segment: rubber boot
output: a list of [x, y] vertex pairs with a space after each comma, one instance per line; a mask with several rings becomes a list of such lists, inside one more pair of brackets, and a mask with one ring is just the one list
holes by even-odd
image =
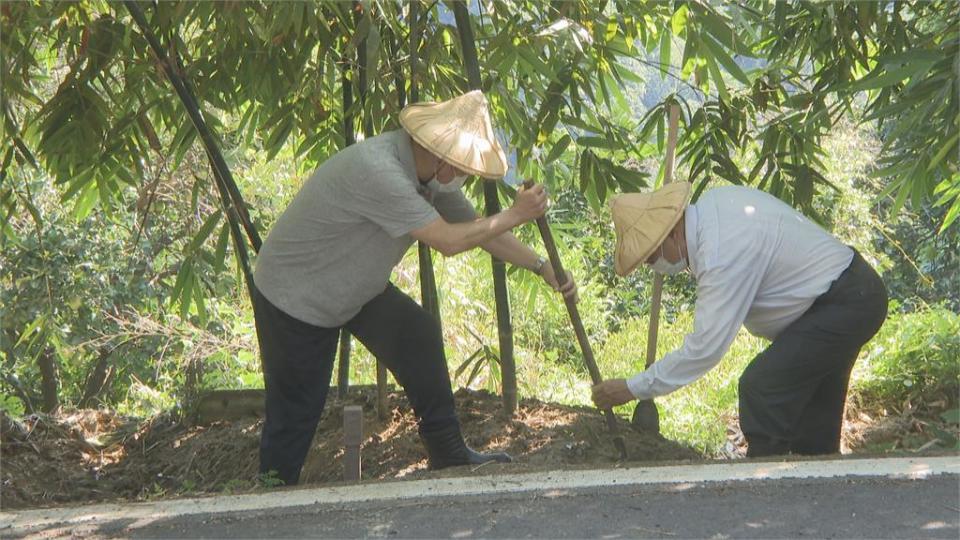
[[436, 470], [459, 465], [476, 465], [492, 461], [501, 463], [512, 462], [512, 458], [507, 454], [502, 452], [482, 453], [473, 450], [467, 446], [462, 436], [459, 423], [453, 422], [442, 428], [425, 431], [421, 428], [419, 432], [428, 453], [430, 469]]

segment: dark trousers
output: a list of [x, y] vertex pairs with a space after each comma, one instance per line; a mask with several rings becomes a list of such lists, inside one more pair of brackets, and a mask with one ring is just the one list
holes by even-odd
[[[255, 290], [253, 302], [266, 391], [266, 415], [260, 442], [260, 472], [265, 473], [272, 470], [288, 485], [296, 484], [325, 404], [336, 354], [340, 329], [313, 326], [286, 314]], [[441, 332], [435, 319], [419, 305], [389, 283], [386, 290], [363, 306], [360, 312], [344, 326], [379, 360], [388, 368], [404, 389], [423, 430], [429, 431], [457, 421], [450, 381], [444, 354]]]
[[843, 413], [850, 374], [862, 346], [876, 334], [886, 317], [887, 307], [887, 291], [878, 274], [856, 252], [851, 264], [799, 319], [789, 326], [749, 364], [739, 380], [740, 425], [748, 444], [747, 455], [751, 457], [792, 453], [813, 455], [839, 452]]

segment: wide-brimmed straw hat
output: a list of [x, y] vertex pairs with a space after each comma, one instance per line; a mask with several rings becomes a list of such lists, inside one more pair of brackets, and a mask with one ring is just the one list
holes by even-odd
[[400, 123], [415, 141], [435, 155], [466, 173], [487, 178], [502, 178], [507, 171], [507, 159], [493, 132], [486, 99], [481, 91], [475, 90], [452, 99], [436, 103], [428, 102], [412, 104], [402, 110], [399, 117]]
[[664, 240], [680, 219], [687, 205], [691, 190], [691, 184], [683, 181], [669, 184], [654, 192], [621, 194], [614, 197], [609, 202], [614, 222], [616, 234], [616, 244], [614, 256], [615, 272], [621, 276], [626, 276], [647, 259]]

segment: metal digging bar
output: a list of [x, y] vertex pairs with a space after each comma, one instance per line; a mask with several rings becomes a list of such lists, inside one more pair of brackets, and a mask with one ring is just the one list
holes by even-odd
[[[564, 301], [587, 367], [594, 385], [599, 384], [603, 380], [595, 360], [594, 355], [580, 316], [575, 299], [564, 297]], [[537, 218], [536, 222], [549, 257], [555, 276], [562, 287], [566, 282], [566, 274], [561, 261], [550, 229], [546, 217]], [[620, 434], [615, 415], [611, 408], [602, 410], [609, 430], [613, 438], [614, 446], [619, 450], [621, 460], [627, 459], [627, 453], [624, 439]], [[533, 181], [527, 180], [523, 185], [527, 188], [534, 186]]]

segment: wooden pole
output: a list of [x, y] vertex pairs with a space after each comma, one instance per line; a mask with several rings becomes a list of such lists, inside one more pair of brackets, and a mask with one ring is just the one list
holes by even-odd
[[[655, 273], [652, 293], [647, 346], [646, 367], [652, 365], [656, 360], [659, 321], [659, 317], [662, 300], [662, 289], [664, 277], [661, 273]], [[673, 180], [674, 159], [678, 133], [678, 125], [680, 109], [678, 103], [672, 103], [669, 112], [668, 135], [664, 169], [664, 186]]]
[[343, 461], [344, 469], [344, 480], [349, 481], [360, 482], [362, 473], [361, 466], [361, 456], [360, 452], [361, 448], [363, 428], [363, 422], [362, 407], [358, 406], [345, 406], [343, 409], [343, 421], [344, 455]]
[[[579, 313], [575, 299], [564, 297], [564, 302], [586, 365], [592, 381], [594, 385], [601, 383], [603, 379], [596, 363], [595, 358]], [[553, 270], [558, 282], [562, 287], [566, 282], [566, 273], [561, 260], [546, 217], [541, 217], [536, 220], [537, 225], [549, 257]], [[627, 459], [627, 454], [624, 439], [620, 436], [616, 418], [611, 408], [602, 409], [609, 431], [613, 437], [613, 441], [623, 459]], [[533, 181], [527, 180], [524, 184], [525, 188], [529, 188], [534, 185]]]
[[[513, 351], [513, 335], [508, 294], [505, 263], [491, 255], [499, 341], [503, 406], [505, 413], [512, 416], [516, 410], [517, 398], [516, 367]], [[482, 83], [474, 36], [466, 3], [462, 0], [451, 2], [460, 39], [462, 53], [470, 89], [482, 89]], [[484, 181], [483, 185], [486, 216], [490, 216], [501, 212], [496, 183]]]

